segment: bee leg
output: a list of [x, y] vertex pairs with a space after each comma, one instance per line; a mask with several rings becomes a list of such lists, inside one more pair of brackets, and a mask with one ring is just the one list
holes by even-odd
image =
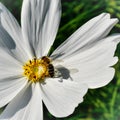
[[54, 77], [57, 78], [62, 76], [60, 72], [59, 71], [55, 69], [54, 73]]
[[61, 73], [57, 70], [55, 69], [54, 77], [57, 78], [61, 78], [57, 81], [62, 82], [63, 82], [63, 78]]
[[63, 82], [63, 79], [62, 75], [58, 81], [60, 82]]

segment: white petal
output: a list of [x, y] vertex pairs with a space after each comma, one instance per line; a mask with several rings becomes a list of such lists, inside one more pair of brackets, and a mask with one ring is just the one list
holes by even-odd
[[9, 49], [15, 49], [16, 46], [15, 43], [11, 37], [3, 27], [4, 26], [0, 25], [0, 47], [5, 47]]
[[113, 27], [118, 21], [117, 19], [110, 19], [109, 16], [110, 18], [109, 14], [106, 14], [104, 13], [92, 19], [85, 24], [81, 27], [72, 35], [62, 44], [53, 52], [52, 56], [56, 56], [57, 57], [56, 55], [60, 56], [61, 54], [61, 57], [58, 57], [62, 59], [67, 57], [72, 54], [72, 55], [77, 53], [76, 52], [88, 49], [92, 43], [96, 43], [101, 39], [105, 37], [110, 31]]
[[33, 85], [23, 89], [24, 90], [20, 92], [11, 102], [6, 108], [3, 112], [0, 117], [0, 119], [5, 120], [43, 120], [43, 119], [42, 102], [40, 89], [39, 88], [38, 84], [34, 85]]
[[75, 81], [79, 81], [81, 83], [86, 83], [87, 84], [89, 88], [94, 89], [94, 88], [98, 88], [102, 87], [106, 85], [110, 82], [111, 82], [112, 78], [113, 79], [115, 72], [116, 71], [112, 68], [108, 68], [100, 70], [97, 72], [97, 71], [93, 73], [95, 74], [92, 73], [93, 71], [92, 72], [88, 71], [92, 74], [87, 74], [86, 72], [86, 77], [83, 78], [83, 75], [81, 78], [80, 73], [76, 75], [73, 76], [73, 78]]
[[18, 40], [19, 39], [20, 41], [21, 35], [21, 29], [19, 25], [14, 17], [7, 9], [1, 2], [0, 5], [0, 19], [1, 17], [0, 22], [3, 27], [9, 34], [14, 40]]
[[0, 57], [0, 107], [3, 107], [4, 106], [14, 98], [23, 87], [24, 87], [27, 82], [27, 80], [21, 78], [23, 73], [21, 72], [23, 72], [21, 63], [15, 59], [15, 58], [11, 56], [10, 51], [7, 51], [7, 49], [1, 48], [0, 49], [0, 54], [1, 52]]
[[22, 66], [22, 64], [13, 57], [12, 58], [11, 54], [7, 53], [9, 52], [5, 50], [7, 49], [2, 49], [1, 47], [0, 51], [1, 55], [0, 53], [0, 80], [5, 79], [3, 78], [8, 78], [14, 76], [21, 76], [23, 71]]
[[14, 78], [10, 77], [12, 78], [5, 79], [2, 81], [0, 81], [0, 108], [4, 106], [10, 102], [20, 91], [24, 88], [27, 83], [27, 82], [28, 81], [23, 78]]
[[27, 50], [29, 49], [27, 44], [25, 40], [23, 39], [20, 26], [19, 25], [14, 17], [1, 2], [0, 4], [0, 35], [1, 35], [0, 39], [0, 43], [2, 43], [1, 47], [2, 46], [7, 46], [9, 48], [13, 49], [15, 48], [14, 52], [15, 54], [19, 54], [18, 59], [22, 59], [21, 60], [25, 58], [28, 60], [31, 56], [30, 51]]
[[65, 117], [73, 113], [74, 110], [78, 105], [80, 103], [83, 101], [83, 97], [87, 91], [87, 86], [84, 84], [79, 84], [72, 81], [64, 80], [62, 81], [64, 82], [59, 82], [58, 79], [48, 79], [45, 84], [41, 85], [42, 89], [42, 95], [43, 101], [51, 114], [57, 117]]
[[114, 57], [114, 55], [118, 41], [117, 43], [116, 40], [120, 39], [120, 35], [115, 35], [113, 36], [107, 37], [107, 38], [100, 41], [96, 44], [85, 51], [81, 52], [78, 54], [74, 55], [71, 57], [64, 59], [64, 62], [60, 64], [70, 70], [71, 69], [75, 69], [79, 70], [75, 73], [73, 74], [71, 74], [71, 76], [73, 79], [73, 80], [78, 82], [87, 84], [89, 87], [90, 88], [96, 88], [104, 86], [110, 82], [113, 79], [114, 75], [115, 72], [113, 68], [109, 67], [112, 66], [118, 61], [118, 58], [116, 57]]
[[56, 36], [57, 31], [59, 24], [61, 13], [60, 7], [61, 5], [60, 0], [24, 0], [23, 3], [21, 19], [22, 25], [22, 30], [24, 37], [25, 40], [29, 40], [31, 47], [35, 50], [35, 54], [38, 58], [42, 56], [47, 55], [49, 50], [53, 43]]

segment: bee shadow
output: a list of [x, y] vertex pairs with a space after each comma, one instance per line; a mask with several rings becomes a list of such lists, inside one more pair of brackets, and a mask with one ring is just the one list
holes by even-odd
[[68, 80], [66, 79], [70, 79], [72, 82], [73, 80], [70, 74], [70, 71], [66, 68], [60, 65], [61, 66], [57, 66], [57, 69], [60, 73], [63, 79]]

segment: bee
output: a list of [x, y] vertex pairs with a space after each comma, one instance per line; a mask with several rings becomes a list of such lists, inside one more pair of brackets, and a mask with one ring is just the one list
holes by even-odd
[[55, 70], [53, 65], [52, 64], [50, 59], [48, 58], [50, 57], [44, 56], [40, 59], [44, 62], [42, 63], [45, 64], [48, 70], [48, 75], [46, 75], [50, 77], [53, 78], [55, 74]]
[[51, 64], [48, 65], [48, 70], [50, 77], [54, 77], [55, 73], [54, 66]]
[[47, 65], [49, 65], [51, 62], [52, 61], [48, 58], [50, 57], [44, 56], [40, 59]]

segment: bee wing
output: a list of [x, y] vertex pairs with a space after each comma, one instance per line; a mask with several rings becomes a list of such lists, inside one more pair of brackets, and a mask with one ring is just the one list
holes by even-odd
[[61, 60], [57, 59], [59, 60], [54, 60], [53, 59], [52, 64], [56, 65], [61, 63], [62, 62], [64, 61], [62, 60]]

